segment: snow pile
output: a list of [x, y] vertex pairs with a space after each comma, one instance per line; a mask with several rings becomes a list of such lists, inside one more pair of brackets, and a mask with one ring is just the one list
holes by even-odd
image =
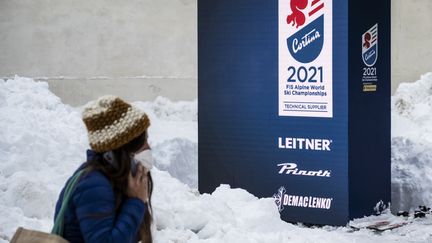
[[[197, 143], [198, 139], [197, 129], [198, 131], [197, 120], [197, 100], [189, 102], [185, 101], [179, 102], [172, 102], [164, 97], [159, 97], [153, 102], [134, 102], [133, 104], [146, 112], [150, 119], [151, 125], [149, 131], [151, 145], [154, 147], [159, 143], [168, 140], [176, 138], [186, 139], [191, 142]], [[197, 164], [197, 161], [192, 162]]]
[[[241, 189], [232, 189], [223, 184], [211, 194], [200, 195], [196, 190], [197, 146], [197, 124], [196, 120], [197, 102], [179, 102], [175, 103], [163, 98], [159, 98], [153, 102], [136, 102], [150, 117], [152, 124], [149, 131], [149, 139], [155, 156], [156, 166], [152, 171], [155, 184], [153, 204], [156, 229], [154, 235], [155, 243], [180, 242], [204, 242], [209, 243], [230, 242], [295, 242], [299, 243], [312, 242], [330, 242], [334, 243], [351, 242], [431, 242], [432, 238], [430, 230], [432, 218], [419, 219], [404, 227], [378, 235], [368, 229], [354, 232], [348, 227], [335, 227], [309, 228], [286, 223], [279, 219], [279, 213], [272, 199], [259, 199]], [[88, 142], [79, 110], [62, 104], [59, 98], [49, 92], [47, 83], [17, 77], [12, 80], [0, 81], [0, 243], [8, 242], [18, 226], [47, 231], [52, 227], [52, 218], [58, 194], [65, 181], [84, 159]], [[425, 164], [430, 161], [426, 155], [415, 136], [409, 137], [401, 132], [398, 139], [393, 138], [393, 148], [399, 150], [394, 154], [397, 167], [410, 165], [403, 160], [418, 160]], [[407, 178], [401, 173], [398, 178], [415, 183], [423, 183], [426, 176], [420, 174], [418, 165], [398, 170], [416, 178]], [[418, 122], [419, 117], [411, 117], [399, 115], [422, 127]], [[386, 213], [387, 219], [397, 220], [395, 216]], [[361, 221], [376, 220], [373, 216]], [[407, 102], [415, 106], [414, 102]]]
[[174, 139], [167, 140], [162, 143], [158, 145], [153, 147], [153, 153], [155, 160], [155, 165], [158, 169], [166, 171], [170, 173], [173, 177], [177, 178], [182, 182], [188, 185], [193, 188], [198, 188], [198, 147], [196, 142], [192, 142], [188, 139], [176, 138]]
[[[74, 108], [63, 104], [59, 98], [50, 92], [46, 82], [36, 82], [31, 79], [16, 77], [9, 80], [0, 80], [0, 155], [0, 241], [9, 239], [18, 226], [49, 231], [52, 226], [52, 219], [58, 194], [69, 176], [85, 159], [85, 151], [88, 147], [86, 130], [81, 119], [81, 113], [82, 107]], [[149, 130], [150, 140], [155, 156], [155, 164], [169, 171], [180, 178], [185, 178], [184, 182], [197, 188], [197, 102], [172, 102], [164, 98], [157, 98], [155, 102], [134, 102], [137, 106], [145, 110], [151, 119], [152, 125]]]
[[[253, 242], [272, 243], [276, 242], [287, 243], [293, 242], [300, 243], [320, 242], [327, 243], [344, 243], [349, 242], [368, 243], [383, 242], [426, 243], [432, 241], [432, 235], [430, 231], [432, 221], [431, 217], [424, 219], [408, 219], [409, 223], [406, 226], [379, 234], [367, 229], [356, 231], [349, 227], [335, 227], [327, 226], [320, 228], [316, 227], [310, 228], [299, 225], [290, 224], [280, 220], [278, 211], [272, 198], [258, 199], [243, 189], [232, 189], [227, 185], [221, 185], [211, 194], [200, 195], [165, 172], [156, 169], [152, 171], [155, 178], [155, 184], [158, 188], [154, 193], [153, 201], [156, 227], [155, 242], [160, 243], [170, 242], [207, 243], [218, 243], [222, 242], [233, 243]], [[356, 225], [362, 224], [366, 225], [381, 220], [388, 220], [392, 222], [400, 222], [401, 218], [388, 213], [387, 214], [360, 219], [352, 223]]]
[[152, 102], [140, 102], [140, 101], [133, 103], [148, 113], [152, 114], [155, 118], [166, 121], [191, 121], [196, 122], [198, 118], [197, 107], [197, 100], [191, 101], [193, 102], [185, 101], [173, 102], [166, 98], [162, 97], [158, 97]]
[[23, 224], [40, 228], [45, 223], [51, 221], [55, 202], [66, 177], [76, 164], [84, 159], [76, 156], [85, 148], [86, 140], [86, 135], [82, 133], [82, 123], [77, 112], [72, 108], [62, 104], [59, 98], [49, 92], [47, 83], [16, 77], [14, 80], [0, 80], [0, 203], [0, 238], [6, 233], [11, 234], [11, 221], [15, 225]]
[[177, 178], [182, 182], [194, 188], [198, 188], [198, 158], [197, 129], [197, 100], [189, 102], [187, 101], [173, 102], [166, 98], [161, 97], [157, 97], [154, 102], [143, 102], [139, 101], [132, 103], [146, 112], [151, 121], [151, 125], [149, 129], [149, 141], [153, 151], [154, 161], [156, 167], [161, 170], [168, 171], [173, 177]]
[[392, 98], [392, 204], [392, 208], [396, 210], [408, 210], [411, 208], [415, 208], [419, 205], [432, 205], [432, 99], [432, 72], [422, 76], [421, 79], [413, 83], [402, 83]]
[[198, 158], [197, 129], [197, 101], [189, 101], [173, 102], [166, 98], [159, 97], [153, 102], [134, 102], [133, 104], [146, 112], [151, 121], [151, 125], [149, 129], [149, 141], [153, 151], [154, 161], [155, 166], [161, 170], [168, 171], [173, 177], [177, 178], [182, 182], [194, 188], [198, 188]]

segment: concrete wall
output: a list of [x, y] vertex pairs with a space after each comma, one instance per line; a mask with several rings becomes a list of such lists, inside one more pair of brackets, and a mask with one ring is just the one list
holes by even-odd
[[175, 99], [194, 99], [197, 95], [197, 61], [196, 0], [90, 0], [57, 1], [53, 0], [0, 0], [0, 78], [17, 75], [48, 80], [52, 90], [60, 96], [64, 102], [78, 106], [105, 93], [116, 93], [130, 100], [151, 100], [160, 95]]
[[418, 80], [421, 74], [428, 72], [432, 72], [432, 0], [392, 0], [392, 76], [392, 91], [394, 92], [400, 82], [410, 82]]
[[[197, 97], [197, 0], [90, 0], [59, 1], [51, 0], [0, 0], [0, 77], [10, 77], [16, 74], [33, 78], [48, 80], [53, 91], [62, 98], [65, 103], [80, 105], [103, 94], [112, 93], [120, 95], [130, 100], [151, 100], [160, 95], [176, 100], [189, 100]], [[432, 0], [392, 0], [392, 86], [393, 92], [401, 81], [416, 81], [420, 75], [432, 70]]]

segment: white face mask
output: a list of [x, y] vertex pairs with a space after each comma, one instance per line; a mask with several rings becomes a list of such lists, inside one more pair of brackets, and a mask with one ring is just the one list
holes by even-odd
[[151, 170], [153, 166], [153, 160], [152, 151], [149, 149], [147, 149], [137, 154], [135, 154], [134, 158], [139, 162], [145, 167], [149, 170]]

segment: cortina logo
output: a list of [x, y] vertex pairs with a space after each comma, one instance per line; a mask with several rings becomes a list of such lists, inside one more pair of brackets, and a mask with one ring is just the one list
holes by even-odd
[[292, 0], [290, 3], [290, 9], [291, 7], [292, 14], [288, 15], [287, 18], [287, 22], [288, 24], [292, 23], [292, 26], [296, 26], [296, 28], [297, 28], [305, 23], [306, 19], [306, 18], [303, 12], [299, 10], [303, 10], [307, 7], [308, 3], [308, 0]]
[[296, 32], [287, 39], [287, 43], [290, 54], [298, 61], [304, 63], [309, 63], [315, 60], [319, 55], [322, 49], [324, 40], [324, 13], [299, 30], [297, 31], [298, 28], [306, 24], [307, 20], [314, 18], [315, 14], [319, 14], [324, 7], [323, 0], [312, 0], [310, 6], [308, 0], [290, 0], [290, 6], [292, 13], [287, 16], [286, 21], [289, 26], [291, 25], [295, 28]]
[[297, 164], [293, 163], [282, 163], [277, 165], [279, 167], [281, 167], [278, 173], [280, 174], [293, 175], [302, 176], [321, 177], [331, 177], [331, 171], [327, 170], [310, 171], [306, 170], [300, 170], [297, 168]]
[[369, 67], [373, 66], [376, 63], [378, 55], [378, 24], [376, 24], [372, 27], [362, 35], [362, 56], [364, 64]]
[[302, 196], [290, 195], [286, 193], [285, 187], [280, 187], [277, 193], [273, 195], [276, 204], [280, 212], [284, 211], [284, 206], [295, 207], [311, 208], [328, 210], [331, 209], [331, 205], [334, 198], [326, 198], [306, 196]]

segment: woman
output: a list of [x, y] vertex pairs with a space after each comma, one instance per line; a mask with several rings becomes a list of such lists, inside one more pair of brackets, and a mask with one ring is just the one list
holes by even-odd
[[[147, 129], [150, 123], [146, 114], [115, 96], [105, 96], [86, 105], [83, 112], [83, 120], [87, 129], [91, 150], [87, 150], [87, 161], [76, 171], [84, 171], [74, 189], [65, 213], [64, 220], [63, 237], [70, 242], [137, 242], [152, 243], [152, 238], [150, 228], [152, 219], [151, 214], [151, 204], [152, 182], [149, 170], [135, 160], [139, 153], [150, 149], [147, 140]], [[62, 204], [65, 187], [63, 188], [56, 206], [55, 219]]]

